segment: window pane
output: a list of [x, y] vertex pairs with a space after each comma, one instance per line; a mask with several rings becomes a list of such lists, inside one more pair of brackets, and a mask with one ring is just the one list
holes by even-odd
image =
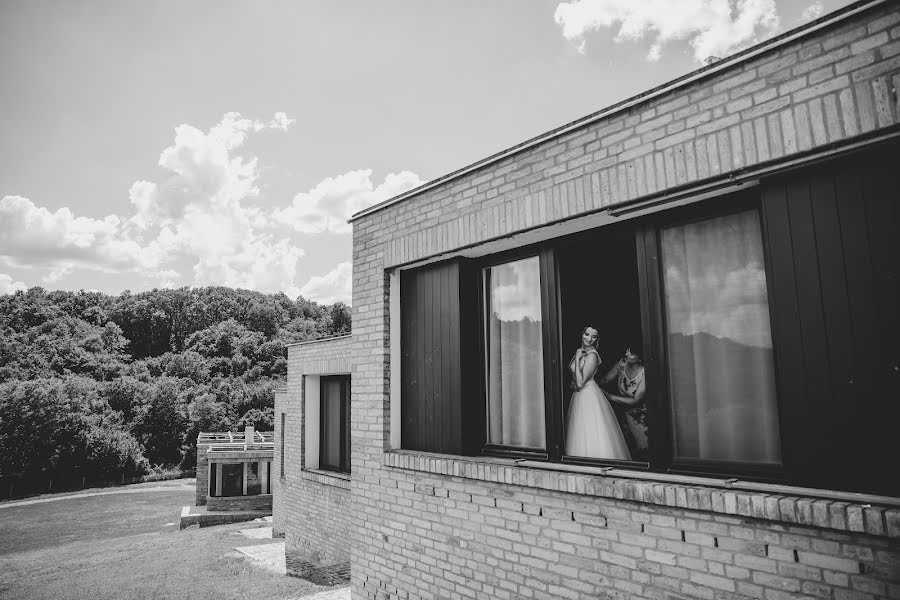
[[649, 461], [645, 368], [643, 363], [641, 309], [635, 231], [627, 227], [612, 228], [608, 227], [562, 241], [557, 248], [563, 361], [560, 366], [564, 388], [563, 396], [564, 451], [566, 456], [612, 460]]
[[544, 382], [539, 257], [533, 257], [489, 268], [484, 271], [486, 319], [486, 362], [488, 406], [488, 443], [520, 447], [542, 448], [546, 447], [544, 401]]
[[259, 473], [259, 462], [249, 462], [247, 470], [247, 495], [258, 495], [262, 493], [262, 484]]
[[243, 465], [240, 463], [227, 463], [222, 465], [222, 496], [243, 496]]
[[756, 210], [665, 229], [662, 237], [668, 343], [669, 378], [672, 401], [676, 457], [721, 461], [780, 463], [781, 455], [775, 388], [773, 354], [761, 233]]
[[218, 470], [216, 463], [209, 463], [208, 474], [209, 472], [209, 496], [216, 496], [217, 483], [216, 482], [216, 477]]
[[340, 379], [322, 379], [322, 403], [321, 407], [322, 433], [320, 452], [320, 467], [334, 469], [340, 469], [341, 463], [341, 429], [342, 425], [341, 416], [342, 387]]

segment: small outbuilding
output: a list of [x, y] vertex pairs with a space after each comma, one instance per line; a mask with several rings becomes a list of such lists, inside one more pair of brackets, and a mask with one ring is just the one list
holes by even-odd
[[258, 432], [251, 425], [242, 432], [200, 432], [197, 443], [196, 507], [184, 507], [181, 521], [182, 527], [199, 522], [203, 524], [218, 524], [228, 522], [237, 522], [270, 515], [272, 511], [271, 466], [274, 451], [273, 432]]

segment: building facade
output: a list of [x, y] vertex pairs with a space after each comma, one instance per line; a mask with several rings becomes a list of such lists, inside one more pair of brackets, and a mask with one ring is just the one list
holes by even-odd
[[251, 425], [242, 432], [200, 432], [197, 442], [196, 506], [206, 506], [208, 511], [271, 511], [273, 499], [271, 483], [272, 476], [273, 432], [258, 432]]
[[275, 440], [274, 463], [278, 474], [274, 481], [273, 532], [285, 538], [288, 564], [306, 563], [327, 566], [347, 564], [350, 559], [351, 531], [349, 398], [353, 363], [353, 338], [348, 335], [290, 345], [288, 349], [288, 382], [286, 388], [275, 395]]
[[[351, 560], [353, 598], [900, 598], [900, 456], [895, 429], [900, 421], [900, 250], [897, 158], [900, 154], [900, 5], [894, 1], [859, 2], [800, 28], [356, 214], [353, 220], [353, 337], [290, 348], [288, 392], [276, 402], [276, 461], [287, 459], [275, 492], [275, 527], [286, 532], [288, 548], [322, 552], [325, 561]], [[315, 430], [326, 422], [322, 376], [349, 374], [350, 486], [337, 486], [308, 460]], [[345, 385], [334, 383], [328, 397], [339, 398]]]

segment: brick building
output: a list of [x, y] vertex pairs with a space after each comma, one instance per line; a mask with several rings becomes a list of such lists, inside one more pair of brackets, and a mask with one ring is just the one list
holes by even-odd
[[353, 337], [347, 335], [289, 345], [288, 350], [288, 384], [275, 395], [275, 428], [274, 471], [279, 475], [273, 479], [273, 533], [285, 537], [288, 560], [313, 563], [328, 566], [349, 563], [351, 541], [350, 528], [350, 462], [349, 409], [350, 375], [353, 370]]
[[287, 550], [328, 564], [351, 560], [353, 598], [796, 598], [900, 598], [900, 479], [897, 474], [900, 383], [900, 219], [898, 157], [900, 153], [900, 3], [878, 0], [859, 3], [360, 212], [353, 219], [353, 336], [290, 347], [288, 389], [276, 399], [275, 528], [286, 535]]
[[271, 469], [273, 454], [273, 432], [256, 432], [253, 426], [248, 426], [244, 432], [200, 432], [197, 442], [196, 506], [206, 506], [209, 511], [230, 511], [239, 510], [268, 511], [272, 510]]

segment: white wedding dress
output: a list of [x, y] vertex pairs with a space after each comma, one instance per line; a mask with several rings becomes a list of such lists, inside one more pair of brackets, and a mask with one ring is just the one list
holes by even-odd
[[[582, 388], [575, 391], [572, 396], [567, 416], [565, 453], [569, 456], [607, 459], [630, 460], [631, 456], [616, 416], [604, 392], [591, 377]], [[569, 368], [574, 370], [574, 357]], [[587, 355], [581, 358], [582, 365]]]

